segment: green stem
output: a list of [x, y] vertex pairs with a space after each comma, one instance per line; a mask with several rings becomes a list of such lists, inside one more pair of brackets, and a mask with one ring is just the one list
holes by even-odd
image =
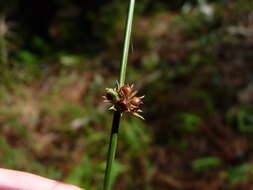
[[113, 120], [112, 128], [111, 132], [109, 148], [107, 158], [107, 163], [105, 175], [104, 179], [104, 183], [103, 190], [107, 190], [111, 189], [112, 177], [112, 169], [115, 156], [117, 147], [118, 133], [119, 126], [120, 122], [120, 114], [119, 112], [115, 112]]
[[[118, 131], [120, 122], [121, 113], [115, 111], [112, 126], [111, 136], [110, 137], [110, 141], [107, 159], [107, 164], [105, 173], [103, 190], [109, 190], [111, 189], [112, 181], [112, 172], [113, 164], [117, 148], [118, 135]], [[120, 82], [120, 86], [123, 86], [125, 81], [126, 69], [128, 58], [130, 42], [132, 26], [134, 10], [135, 2], [135, 0], [130, 0], [130, 2], [128, 10], [128, 15], [126, 23], [125, 32], [125, 38], [123, 52], [121, 63]]]
[[128, 58], [130, 42], [132, 28], [133, 16], [134, 12], [135, 0], [130, 0], [129, 8], [128, 11], [128, 15], [126, 23], [125, 34], [125, 40], [124, 45], [123, 54], [121, 62], [120, 82], [120, 86], [123, 86], [125, 81], [126, 69]]

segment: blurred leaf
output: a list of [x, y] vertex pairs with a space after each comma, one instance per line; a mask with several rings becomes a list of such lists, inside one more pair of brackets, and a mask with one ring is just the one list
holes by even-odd
[[90, 179], [91, 181], [91, 177], [93, 173], [92, 165], [88, 157], [84, 157], [81, 165], [78, 166], [74, 168], [66, 180], [66, 182], [77, 185], [81, 185], [89, 182]]
[[64, 55], [60, 56], [60, 63], [64, 66], [68, 67], [72, 67], [82, 63], [83, 61], [81, 57], [76, 55]]
[[124, 136], [123, 137], [129, 147], [128, 148], [133, 151], [136, 152], [141, 152], [146, 149], [149, 141], [149, 137], [145, 128], [147, 126], [143, 125], [142, 121], [139, 121], [139, 119], [133, 119], [130, 121], [126, 121], [122, 122], [122, 132]]
[[252, 179], [253, 173], [253, 164], [248, 164], [246, 163], [239, 166], [232, 168], [230, 168], [227, 170], [228, 174], [228, 180], [230, 184], [235, 185], [233, 184], [238, 184], [243, 183], [250, 179]]
[[20, 58], [21, 63], [23, 63], [27, 65], [28, 67], [32, 67], [35, 63], [36, 65], [38, 58], [37, 60], [37, 56], [28, 51], [24, 50], [23, 51], [19, 51], [18, 56], [19, 60]]
[[179, 115], [179, 117], [181, 124], [182, 130], [186, 132], [194, 132], [198, 130], [200, 125], [202, 124], [202, 120], [199, 116], [192, 113], [183, 113]]
[[192, 162], [192, 166], [195, 171], [200, 172], [206, 170], [204, 169], [214, 168], [218, 167], [222, 165], [222, 163], [219, 158], [215, 157], [206, 157], [198, 159], [197, 159]]
[[253, 130], [253, 114], [252, 116], [253, 112], [252, 111], [248, 109], [243, 109], [243, 108], [239, 110], [237, 115], [238, 117], [238, 127], [241, 132], [251, 132], [252, 134]]

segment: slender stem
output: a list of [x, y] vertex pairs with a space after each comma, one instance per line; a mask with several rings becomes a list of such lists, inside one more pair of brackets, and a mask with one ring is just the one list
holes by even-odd
[[[114, 114], [110, 139], [110, 141], [107, 159], [107, 164], [105, 173], [103, 190], [109, 190], [111, 189], [112, 181], [112, 172], [113, 164], [117, 148], [118, 134], [118, 129], [119, 129], [121, 113], [117, 111]], [[126, 69], [128, 58], [130, 41], [132, 26], [133, 17], [134, 11], [135, 0], [130, 0], [130, 2], [128, 10], [128, 15], [126, 23], [125, 32], [125, 37], [123, 53], [121, 63], [120, 82], [120, 86], [123, 86], [125, 81]]]
[[125, 81], [126, 69], [128, 58], [128, 57], [130, 42], [132, 28], [133, 16], [134, 12], [135, 0], [130, 0], [129, 8], [128, 11], [128, 15], [126, 23], [125, 34], [125, 40], [124, 45], [123, 54], [121, 62], [120, 82], [120, 86], [123, 86]]
[[120, 122], [120, 114], [119, 112], [115, 112], [113, 120], [112, 128], [111, 132], [109, 148], [107, 158], [107, 163], [105, 175], [104, 179], [104, 183], [103, 190], [107, 190], [111, 189], [112, 177], [112, 169], [115, 156], [117, 147], [118, 133], [119, 126]]

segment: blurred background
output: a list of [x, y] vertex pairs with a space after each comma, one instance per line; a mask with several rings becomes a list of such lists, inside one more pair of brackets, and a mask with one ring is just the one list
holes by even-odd
[[[145, 121], [125, 114], [121, 124], [117, 157], [113, 172], [114, 190], [126, 189], [131, 190], [246, 190], [253, 189], [253, 29], [253, 0], [169, 0], [137, 0], [127, 76], [127, 82], [136, 86], [140, 93], [146, 95], [144, 109]], [[102, 96], [106, 87], [115, 87], [119, 73], [128, 0], [116, 0], [112, 1], [100, 0], [21, 0], [1, 0], [0, 6], [0, 167], [23, 170], [47, 177], [75, 184], [88, 190], [101, 190], [113, 112], [107, 111], [108, 105], [103, 103]]]

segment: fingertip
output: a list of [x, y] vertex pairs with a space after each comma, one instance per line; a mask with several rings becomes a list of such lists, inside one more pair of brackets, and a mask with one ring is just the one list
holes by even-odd
[[35, 190], [33, 189], [40, 190], [85, 190], [73, 185], [67, 184], [36, 175], [30, 173], [0, 168], [0, 190], [18, 190], [16, 189], [23, 190]]
[[57, 181], [52, 189], [53, 190], [84, 190], [86, 189], [82, 189], [78, 187], [73, 185], [67, 184], [60, 182]]
[[52, 190], [86, 190], [81, 188], [80, 188], [76, 186], [70, 184], [66, 184], [61, 182], [56, 181], [54, 187], [53, 186]]

